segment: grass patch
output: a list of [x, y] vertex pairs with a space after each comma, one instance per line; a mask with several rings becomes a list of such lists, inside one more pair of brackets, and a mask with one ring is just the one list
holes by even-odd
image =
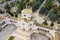
[[10, 36], [8, 40], [14, 40], [14, 36]]

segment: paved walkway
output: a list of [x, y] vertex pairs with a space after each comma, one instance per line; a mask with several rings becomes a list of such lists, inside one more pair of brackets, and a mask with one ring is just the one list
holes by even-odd
[[11, 34], [15, 31], [16, 27], [13, 25], [7, 25], [9, 26], [5, 26], [7, 27], [1, 31], [0, 34], [0, 40], [7, 40]]
[[42, 24], [44, 21], [44, 19], [43, 18], [39, 16], [39, 12], [43, 6], [46, 2], [46, 0], [41, 4], [41, 6], [39, 8], [35, 14], [34, 12], [35, 21], [36, 19], [38, 23]]
[[29, 31], [27, 32], [19, 28], [17, 28], [15, 32], [12, 34], [15, 38], [15, 40], [18, 38], [19, 40], [23, 39], [21, 40], [30, 40], [30, 36], [32, 32], [33, 31]]

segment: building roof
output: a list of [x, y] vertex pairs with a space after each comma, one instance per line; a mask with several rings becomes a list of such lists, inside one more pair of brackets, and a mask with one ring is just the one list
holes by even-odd
[[28, 14], [32, 13], [32, 10], [27, 8], [25, 9], [24, 10], [23, 8], [22, 13]]

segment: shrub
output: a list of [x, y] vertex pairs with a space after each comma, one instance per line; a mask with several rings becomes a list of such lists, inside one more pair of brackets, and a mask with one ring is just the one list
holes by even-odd
[[10, 7], [11, 8], [7, 3], [6, 6], [4, 8], [8, 11], [10, 11]]
[[55, 23], [51, 22], [50, 26], [54, 26], [54, 24]]
[[14, 40], [14, 36], [9, 36], [11, 37], [7, 40]]
[[46, 19], [43, 23], [44, 25], [48, 25], [47, 21]]
[[26, 3], [25, 2], [21, 2], [18, 7], [21, 11], [22, 10], [25, 8], [26, 8]]
[[60, 24], [60, 21], [58, 21], [58, 24]]

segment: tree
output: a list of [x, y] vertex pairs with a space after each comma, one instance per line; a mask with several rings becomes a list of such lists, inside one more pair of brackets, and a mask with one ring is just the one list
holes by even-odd
[[48, 25], [47, 21], [46, 19], [43, 23], [44, 25]]
[[56, 21], [58, 19], [58, 15], [55, 14], [54, 11], [52, 11], [49, 13], [49, 17], [52, 21]]
[[58, 17], [56, 14], [50, 14], [49, 17], [52, 21], [56, 21]]
[[5, 11], [10, 11], [11, 8], [7, 3], [5, 7], [3, 7], [7, 10]]
[[55, 23], [51, 22], [50, 26], [54, 26], [54, 24]]
[[53, 8], [54, 6], [53, 7], [53, 2], [50, 2], [46, 4], [47, 10], [49, 10]]
[[60, 3], [60, 0], [57, 1]]
[[26, 8], [26, 3], [25, 2], [21, 2], [19, 6], [17, 7], [21, 10], [24, 10], [22, 9]]
[[14, 7], [15, 5], [14, 1], [13, 3], [12, 1], [10, 4], [11, 7]]
[[7, 40], [14, 40], [14, 36], [9, 36], [11, 37]]
[[7, 0], [5, 1], [9, 1], [11, 0]]
[[35, 2], [30, 2], [26, 5], [30, 5], [32, 8], [35, 4]]
[[53, 10], [54, 14], [57, 14], [58, 8], [59, 7], [54, 7]]
[[45, 5], [44, 5], [39, 12], [39, 13], [43, 14], [47, 13], [47, 11], [46, 13], [47, 9]]
[[52, 9], [53, 10], [50, 10], [48, 14], [50, 15], [48, 15], [49, 17], [52, 21], [56, 21], [58, 17], [56, 10]]
[[39, 10], [39, 8], [43, 2], [45, 0], [39, 0], [39, 1], [35, 3], [34, 7], [32, 9], [34, 13], [38, 8]]
[[50, 10], [54, 7], [55, 7], [53, 4], [53, 0], [47, 0], [45, 4], [41, 9], [39, 12], [39, 13], [47, 15]]
[[6, 0], [0, 0], [1, 4], [2, 3], [6, 2]]
[[21, 0], [21, 2], [24, 2], [26, 0]]
[[58, 21], [58, 24], [60, 24], [60, 21]]
[[26, 0], [26, 3], [30, 1], [31, 0]]

